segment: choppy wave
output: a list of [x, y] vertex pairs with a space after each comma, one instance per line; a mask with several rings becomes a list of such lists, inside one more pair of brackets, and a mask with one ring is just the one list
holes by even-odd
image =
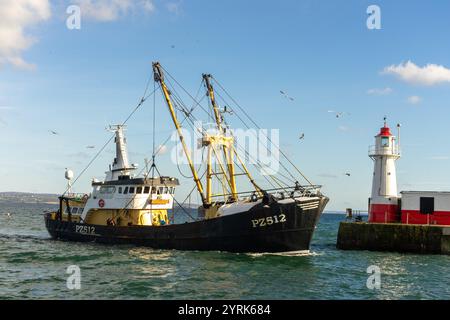
[[281, 252], [277, 252], [253, 253], [246, 253], [246, 255], [253, 257], [273, 256], [279, 256], [292, 257], [296, 257], [315, 256], [320, 255], [320, 253], [309, 251], [311, 250], [305, 250], [301, 251]]

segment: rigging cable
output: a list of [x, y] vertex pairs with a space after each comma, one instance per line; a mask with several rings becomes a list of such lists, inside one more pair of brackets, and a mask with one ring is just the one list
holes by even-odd
[[[214, 80], [218, 85], [225, 93], [239, 108], [255, 126], [259, 129], [260, 129], [258, 125], [255, 122], [245, 111], [233, 98], [223, 87], [216, 79], [212, 76]], [[293, 167], [310, 185], [313, 185], [310, 180], [306, 178], [306, 177], [284, 153], [282, 150], [267, 137], [270, 142], [276, 147], [283, 156]]]
[[[280, 172], [277, 174], [283, 177], [292, 183], [296, 181], [297, 180], [283, 164], [281, 161], [279, 162], [281, 166], [291, 177], [291, 178], [286, 177], [286, 175], [284, 175]], [[237, 117], [247, 129], [250, 129], [250, 127], [240, 116], [235, 110], [230, 107], [234, 113]], [[258, 142], [258, 145], [262, 145], [265, 149], [266, 151], [271, 152], [268, 147], [263, 144], [262, 143], [259, 138], [254, 132], [252, 132]], [[229, 105], [219, 92], [216, 92], [217, 96], [223, 100], [227, 105]], [[273, 144], [276, 149], [277, 147], [278, 151], [280, 151], [278, 147], [265, 135], [269, 142]]]
[[[98, 157], [112, 140], [115, 136], [115, 134], [113, 134], [102, 147], [89, 162], [86, 166], [78, 175], [74, 180], [72, 184], [72, 188], [79, 179], [84, 173]], [[140, 101], [134, 109], [122, 123], [121, 126], [125, 125], [128, 121], [134, 114], [142, 105], [146, 100], [149, 97], [155, 93], [155, 91], [154, 91], [146, 96], [145, 97], [146, 92], [147, 94], [148, 84], [145, 90], [144, 94]], [[69, 188], [67, 188], [62, 195], [63, 196], [68, 192]]]
[[[197, 106], [201, 106], [200, 107], [207, 115], [209, 115], [209, 112], [202, 107], [192, 96], [172, 75], [166, 70], [162, 67], [161, 67], [170, 78], [172, 78], [175, 83], [196, 103]], [[176, 99], [181, 100], [178, 96], [177, 98], [178, 93], [177, 93], [175, 88], [174, 88], [172, 84], [171, 86], [174, 92], [175, 93], [171, 95]], [[265, 175], [262, 176], [274, 187], [274, 185], [269, 181]], [[195, 117], [190, 114], [187, 114], [195, 120], [196, 120]], [[259, 167], [261, 168], [259, 169], [264, 170], [262, 166]], [[246, 128], [250, 128], [245, 124], [245, 122], [242, 122], [248, 127]], [[170, 79], [168, 83], [170, 84]], [[189, 120], [191, 120], [192, 121], [193, 120], [189, 118]], [[295, 177], [292, 178], [295, 180]], [[181, 104], [182, 105], [183, 105], [182, 101]], [[254, 166], [256, 166], [255, 163]]]

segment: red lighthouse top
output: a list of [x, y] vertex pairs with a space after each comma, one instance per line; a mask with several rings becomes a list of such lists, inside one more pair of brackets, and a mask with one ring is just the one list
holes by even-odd
[[391, 136], [390, 128], [386, 126], [384, 128], [383, 126], [380, 130], [380, 131], [379, 135], [382, 136]]
[[384, 125], [380, 130], [379, 136], [390, 136], [392, 135], [390, 131], [390, 129], [387, 125], [386, 120], [386, 116], [384, 119]]

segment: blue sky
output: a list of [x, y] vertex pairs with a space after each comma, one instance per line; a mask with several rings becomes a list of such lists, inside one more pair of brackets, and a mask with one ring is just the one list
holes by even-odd
[[[151, 62], [157, 60], [193, 94], [197, 92], [203, 72], [212, 73], [239, 102], [261, 127], [280, 129], [281, 147], [313, 182], [324, 185], [323, 192], [332, 199], [327, 209], [343, 210], [347, 207], [366, 209], [371, 187], [372, 162], [367, 155], [368, 146], [372, 144], [385, 115], [393, 128], [399, 121], [402, 125], [402, 156], [397, 165], [399, 190], [450, 190], [450, 154], [449, 129], [450, 69], [450, 3], [442, 1], [279, 1], [124, 1], [104, 0], [54, 1], [21, 1], [5, 0], [0, 8], [0, 64], [0, 191], [61, 192], [65, 189], [64, 168], [69, 166], [78, 174], [110, 135], [104, 129], [106, 125], [121, 122], [139, 101], [151, 72]], [[145, 155], [150, 156], [152, 147], [152, 103], [151, 98], [129, 122], [127, 133], [131, 159], [142, 166]], [[74, 189], [81, 192], [89, 191], [90, 178], [101, 177], [112, 159], [112, 144], [78, 182]], [[157, 143], [165, 140], [172, 128], [165, 105], [157, 98]], [[74, 3], [81, 5], [81, 30], [69, 30], [66, 26], [66, 7]], [[381, 10], [381, 30], [369, 30], [366, 25], [367, 6], [377, 4]], [[171, 164], [169, 154], [161, 155], [161, 171], [179, 177], [177, 168]], [[192, 184], [184, 180], [186, 185], [179, 189], [178, 197], [183, 198]], [[348, 112], [338, 119], [327, 110]], [[296, 100], [291, 101], [280, 95], [281, 89]], [[306, 138], [300, 141], [297, 136], [303, 132]], [[97, 149], [87, 149], [86, 145], [95, 145]], [[49, 130], [57, 131], [59, 135], [52, 135]]]

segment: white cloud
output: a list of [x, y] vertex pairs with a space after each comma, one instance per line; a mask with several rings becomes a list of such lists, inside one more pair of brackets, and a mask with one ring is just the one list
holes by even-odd
[[166, 7], [168, 11], [177, 15], [181, 12], [181, 1], [179, 2], [171, 2], [167, 3]]
[[142, 9], [147, 13], [155, 11], [155, 7], [152, 0], [72, 0], [72, 3], [80, 6], [81, 15], [81, 19], [85, 18], [102, 22], [114, 21], [126, 15], [134, 10]]
[[117, 20], [121, 16], [127, 14], [128, 10], [130, 10], [132, 3], [130, 0], [74, 0], [73, 3], [80, 6], [81, 15], [81, 19], [86, 18], [101, 21], [112, 21]]
[[439, 160], [437, 161], [442, 160], [449, 160], [450, 158], [450, 157], [446, 156], [433, 156], [428, 159], [433, 160]]
[[23, 52], [32, 46], [38, 40], [29, 34], [29, 29], [35, 25], [49, 19], [51, 15], [51, 10], [49, 0], [0, 0], [0, 65], [7, 64], [11, 64], [19, 68], [26, 69], [33, 69], [34, 65], [25, 61], [22, 56]]
[[407, 101], [409, 102], [407, 103], [414, 104], [419, 104], [422, 100], [422, 98], [418, 96], [411, 96], [409, 97], [408, 97]]
[[383, 89], [377, 88], [368, 89], [367, 94], [372, 95], [387, 95], [393, 92], [394, 91], [390, 88], [388, 87], [384, 88], [381, 88]]
[[153, 12], [155, 9], [155, 7], [152, 1], [153, 0], [145, 0], [141, 2], [143, 9], [148, 12]]
[[420, 67], [410, 61], [406, 61], [408, 62], [397, 65], [392, 65], [384, 68], [382, 72], [384, 74], [391, 74], [396, 76], [407, 83], [430, 86], [442, 83], [450, 83], [450, 69], [447, 68], [441, 65], [432, 64], [428, 64], [424, 67]]
[[[24, 52], [37, 42], [37, 39], [30, 34], [31, 28], [51, 18], [51, 9], [50, 0], [0, 0], [0, 65], [10, 64], [16, 67], [24, 69], [32, 69], [36, 66], [26, 61], [22, 56]], [[79, 5], [81, 10], [81, 19], [85, 18], [100, 21], [113, 21], [134, 11], [140, 10], [146, 13], [151, 13], [156, 9], [152, 0], [70, 0], [72, 4]], [[177, 11], [178, 9], [174, 7], [172, 9]]]

